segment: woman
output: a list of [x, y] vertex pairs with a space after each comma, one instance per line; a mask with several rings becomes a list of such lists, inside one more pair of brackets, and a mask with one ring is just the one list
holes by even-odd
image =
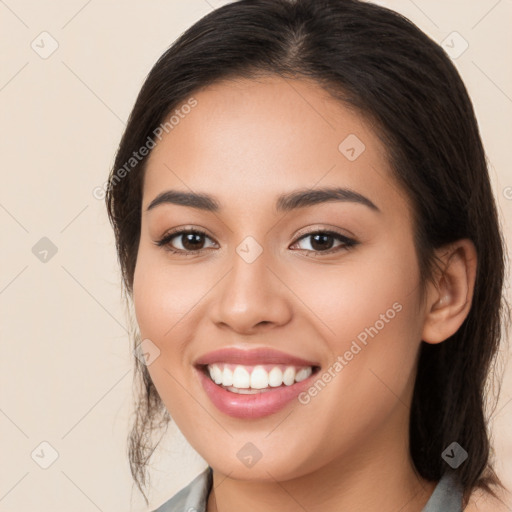
[[133, 301], [139, 332], [135, 337], [137, 373], [141, 378], [141, 394], [130, 440], [130, 459], [133, 475], [142, 491], [147, 462], [155, 446], [150, 435], [172, 418], [195, 450], [209, 463], [204, 472], [157, 510], [237, 511], [354, 510], [445, 511], [474, 510], [478, 491], [499, 511], [501, 485], [491, 465], [483, 406], [485, 382], [500, 342], [501, 312], [507, 308], [503, 297], [504, 249], [483, 150], [470, 98], [454, 66], [441, 48], [404, 17], [385, 8], [353, 0], [242, 0], [217, 9], [188, 29], [156, 63], [141, 89], [117, 153], [106, 196], [128, 299]]

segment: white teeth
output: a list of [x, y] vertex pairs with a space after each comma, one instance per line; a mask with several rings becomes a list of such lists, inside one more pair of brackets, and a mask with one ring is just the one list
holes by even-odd
[[232, 382], [233, 387], [245, 389], [250, 387], [250, 375], [248, 371], [242, 366], [236, 366], [233, 372], [233, 384]]
[[269, 385], [272, 387], [277, 387], [282, 385], [283, 379], [283, 374], [281, 370], [277, 367], [275, 367], [270, 371], [269, 376]]
[[269, 389], [258, 390], [249, 388], [250, 389], [240, 389], [230, 386], [232, 387], [227, 387], [226, 389], [234, 393], [241, 394], [256, 394], [269, 391]]
[[287, 367], [284, 373], [283, 374], [283, 383], [288, 386], [292, 385], [294, 383], [296, 371], [294, 367]]
[[216, 384], [221, 385], [227, 388], [231, 391], [243, 393], [252, 393], [256, 390], [263, 390], [278, 387], [282, 385], [291, 386], [296, 382], [300, 382], [309, 377], [312, 373], [312, 367], [302, 367], [298, 369], [293, 366], [286, 367], [283, 372], [281, 368], [276, 366], [268, 373], [263, 366], [259, 365], [253, 367], [251, 372], [242, 365], [236, 365], [232, 371], [227, 364], [220, 363], [216, 364], [208, 365], [208, 370], [211, 378]]
[[309, 368], [302, 368], [297, 372], [295, 376], [295, 380], [296, 382], [300, 382], [304, 380], [310, 376], [312, 372], [312, 367], [307, 367]]
[[223, 380], [222, 373], [218, 365], [212, 365], [214, 366], [210, 368], [210, 376], [215, 383], [217, 384], [221, 384]]
[[225, 365], [223, 372], [222, 380], [222, 384], [226, 386], [232, 386], [233, 384], [233, 372], [226, 366]]
[[263, 389], [268, 387], [269, 383], [268, 373], [266, 372], [264, 368], [260, 366], [256, 366], [253, 370], [250, 377], [250, 387], [254, 389]]

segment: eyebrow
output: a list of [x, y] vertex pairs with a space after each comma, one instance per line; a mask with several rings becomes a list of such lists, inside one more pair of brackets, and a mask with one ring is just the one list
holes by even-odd
[[[307, 189], [301, 189], [283, 194], [278, 197], [275, 205], [277, 212], [286, 212], [327, 202], [337, 201], [342, 202], [351, 202], [361, 204], [380, 214], [381, 210], [369, 199], [356, 191], [346, 188], [335, 187], [333, 188]], [[221, 210], [220, 204], [213, 196], [203, 193], [188, 192], [176, 190], [168, 190], [161, 193], [152, 200], [146, 210], [146, 212], [160, 205], [169, 203], [193, 208], [210, 212], [217, 212]]]

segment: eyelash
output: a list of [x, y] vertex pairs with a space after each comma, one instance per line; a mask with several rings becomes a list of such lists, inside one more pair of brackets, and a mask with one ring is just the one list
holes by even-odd
[[[170, 244], [171, 240], [179, 235], [190, 234], [203, 235], [210, 238], [207, 233], [199, 229], [183, 229], [171, 232], [165, 235], [154, 244], [170, 252], [182, 256], [192, 256], [201, 253], [209, 249], [204, 248], [198, 250], [186, 251], [173, 248]], [[334, 253], [344, 249], [349, 250], [358, 244], [359, 242], [334, 231], [326, 230], [317, 230], [301, 235], [293, 245], [306, 238], [320, 234], [331, 236], [339, 241], [343, 242], [343, 245], [325, 251], [305, 250], [308, 254], [313, 252], [315, 255], [326, 255]]]

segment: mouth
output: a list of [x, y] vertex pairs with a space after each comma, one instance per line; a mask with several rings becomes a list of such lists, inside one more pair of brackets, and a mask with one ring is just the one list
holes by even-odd
[[265, 417], [274, 414], [295, 402], [300, 402], [296, 398], [312, 385], [320, 369], [320, 365], [285, 365], [277, 363], [268, 364], [246, 365], [218, 361], [214, 363], [195, 365], [202, 387], [211, 403], [222, 413], [235, 418], [252, 420]]

